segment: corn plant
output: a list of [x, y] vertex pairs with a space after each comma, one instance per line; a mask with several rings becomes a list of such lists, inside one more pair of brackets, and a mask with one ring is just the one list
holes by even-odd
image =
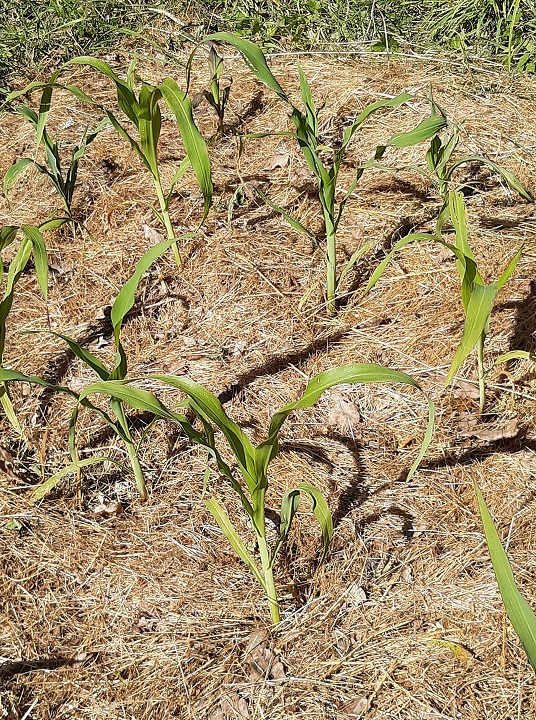
[[[131, 381], [106, 380], [89, 385], [81, 394], [81, 400], [94, 393], [106, 395], [164, 418], [179, 422], [191, 440], [203, 446], [215, 460], [219, 471], [237, 495], [252, 525], [258, 550], [258, 561], [247, 547], [222, 505], [214, 497], [204, 502], [234, 550], [260, 584], [268, 603], [272, 621], [277, 624], [280, 619], [279, 603], [274, 580], [274, 563], [281, 548], [287, 538], [302, 495], [310, 497], [313, 513], [320, 524], [323, 540], [323, 557], [327, 551], [333, 532], [332, 519], [327, 503], [317, 488], [304, 482], [286, 493], [282, 498], [277, 536], [271, 544], [267, 530], [265, 497], [269, 487], [268, 467], [279, 452], [279, 433], [284, 422], [292, 410], [311, 407], [327, 389], [340, 384], [355, 384], [396, 382], [420, 388], [419, 384], [407, 374], [372, 364], [353, 364], [330, 370], [313, 377], [298, 400], [286, 405], [272, 416], [266, 439], [255, 448], [240, 427], [228, 417], [218, 399], [202, 386], [188, 379], [164, 375], [151, 375], [151, 381], [158, 380], [185, 393], [189, 399], [184, 404], [198, 419], [204, 431], [196, 431], [185, 418], [169, 410], [151, 394], [130, 386]], [[224, 462], [218, 450], [215, 432], [215, 427], [221, 431], [233, 455], [242, 478], [238, 480], [229, 465]], [[428, 400], [429, 419], [425, 436], [418, 455], [409, 472], [408, 479], [414, 474], [430, 442], [434, 420], [434, 407], [432, 401]]]
[[[460, 292], [465, 318], [462, 338], [451, 364], [446, 380], [446, 388], [450, 384], [461, 365], [475, 348], [477, 353], [480, 413], [484, 408], [486, 397], [485, 383], [486, 373], [484, 365], [484, 344], [488, 331], [490, 317], [497, 294], [512, 275], [521, 256], [522, 248], [517, 251], [497, 281], [485, 284], [478, 270], [474, 255], [468, 241], [468, 236], [464, 198], [462, 193], [450, 191], [448, 195], [447, 217], [451, 218], [455, 232], [455, 244], [448, 243], [439, 235], [424, 233], [412, 233], [397, 242], [372, 274], [365, 289], [365, 295], [372, 289], [395, 254], [412, 242], [433, 242], [441, 244], [452, 252], [456, 259], [456, 265], [460, 281]], [[497, 362], [501, 362], [516, 358], [529, 358], [531, 354], [515, 351], [500, 357]]]
[[226, 130], [225, 118], [225, 114], [232, 83], [232, 78], [228, 79], [225, 85], [222, 82], [223, 68], [224, 70], [223, 58], [219, 56], [213, 44], [211, 43], [208, 56], [208, 62], [211, 75], [210, 89], [196, 94], [193, 98], [192, 103], [194, 108], [198, 106], [204, 98], [216, 113], [218, 120], [218, 124], [217, 135], [222, 133]]
[[[339, 201], [336, 196], [339, 172], [352, 138], [368, 117], [381, 108], [396, 107], [411, 99], [410, 95], [403, 93], [391, 99], [377, 101], [367, 106], [344, 132], [339, 149], [335, 151], [325, 145], [321, 136], [315, 104], [309, 84], [301, 68], [299, 69], [301, 97], [303, 109], [296, 107], [269, 69], [264, 55], [258, 46], [251, 42], [227, 33], [216, 33], [205, 40], [230, 44], [238, 49], [259, 80], [275, 92], [290, 108], [290, 117], [296, 132], [284, 132], [276, 134], [295, 137], [305, 159], [317, 182], [318, 198], [322, 208], [325, 227], [325, 237], [318, 244], [322, 251], [326, 266], [326, 307], [329, 315], [335, 315], [337, 293], [340, 283], [368, 247], [360, 248], [354, 253], [338, 273], [337, 266], [337, 231], [346, 204], [356, 187], [365, 170], [382, 158], [388, 147], [407, 147], [431, 138], [445, 125], [445, 119], [439, 115], [425, 119], [411, 131], [394, 135], [384, 143], [377, 147], [373, 157], [357, 169], [353, 180]], [[300, 223], [281, 208], [263, 196], [268, 203], [290, 221], [293, 227], [311, 236], [310, 232]], [[329, 160], [323, 160], [327, 153]]]
[[[128, 142], [152, 177], [158, 201], [159, 207], [151, 206], [153, 211], [165, 228], [168, 239], [176, 239], [172, 246], [177, 264], [181, 263], [180, 253], [171, 220], [169, 210], [172, 194], [175, 186], [191, 165], [195, 174], [204, 198], [204, 220], [210, 207], [212, 195], [212, 187], [210, 163], [206, 144], [198, 130], [193, 117], [191, 103], [186, 93], [182, 92], [174, 79], [168, 77], [157, 86], [142, 82], [138, 97], [135, 91], [135, 66], [133, 61], [128, 69], [126, 81], [121, 80], [117, 74], [104, 61], [91, 57], [78, 57], [66, 64], [88, 65], [113, 81], [116, 90], [118, 103], [126, 118], [137, 130], [139, 140], [135, 139], [129, 126], [109, 110], [100, 106], [118, 134]], [[159, 102], [162, 96], [174, 115], [186, 151], [186, 155], [172, 179], [170, 188], [165, 192], [162, 183], [158, 162], [158, 143], [161, 129], [162, 117]], [[87, 99], [87, 95], [72, 86], [68, 87], [81, 99]]]
[[436, 221], [436, 231], [438, 235], [448, 220], [449, 204], [449, 192], [454, 191], [462, 191], [467, 184], [456, 182], [454, 178], [458, 168], [469, 163], [485, 164], [505, 180], [509, 187], [530, 203], [534, 201], [530, 192], [525, 189], [515, 174], [485, 156], [471, 155], [465, 155], [456, 159], [452, 159], [459, 142], [459, 126], [448, 120], [445, 111], [430, 96], [432, 114], [444, 118], [448, 133], [447, 137], [443, 140], [438, 134], [433, 137], [426, 155], [426, 160], [431, 179], [438, 191], [442, 202], [442, 206]]
[[[77, 471], [86, 466], [107, 461], [115, 462], [125, 470], [125, 467], [111, 458], [98, 456], [79, 461], [76, 434], [80, 408], [84, 407], [96, 413], [125, 445], [130, 463], [130, 471], [134, 477], [141, 499], [146, 500], [148, 496], [144, 474], [138, 457], [139, 449], [132, 437], [124, 403], [121, 399], [109, 396], [111, 414], [91, 403], [84, 393], [78, 393], [66, 387], [52, 384], [36, 376], [26, 376], [16, 371], [1, 367], [0, 372], [0, 380], [6, 388], [10, 382], [27, 382], [43, 386], [55, 392], [66, 394], [75, 399], [76, 403], [71, 415], [69, 427], [69, 446], [72, 459], [72, 463], [44, 482], [34, 493], [34, 499], [39, 499], [51, 490], [66, 474]], [[68, 337], [60, 333], [53, 333], [66, 342], [73, 353], [103, 381], [117, 380], [122, 382], [127, 374], [127, 357], [120, 339], [121, 328], [125, 317], [134, 304], [136, 289], [142, 276], [154, 261], [170, 248], [176, 238], [172, 238], [156, 244], [147, 251], [137, 264], [135, 271], [120, 291], [112, 307], [111, 318], [116, 354], [114, 367], [108, 368], [93, 354]], [[11, 403], [6, 407], [3, 400], [5, 412], [16, 418]], [[0, 305], [0, 321], [2, 318], [2, 305]]]
[[485, 388], [484, 343], [488, 331], [490, 315], [497, 295], [514, 271], [521, 256], [522, 248], [517, 251], [497, 281], [486, 285], [477, 269], [475, 257], [468, 242], [465, 205], [463, 195], [458, 192], [450, 192], [449, 197], [449, 213], [454, 226], [456, 237], [455, 247], [458, 251], [456, 264], [461, 283], [460, 292], [465, 315], [465, 321], [462, 339], [450, 366], [446, 381], [447, 387], [461, 365], [475, 347], [477, 352], [480, 411], [484, 409], [486, 394]]
[[[204, 221], [211, 205], [212, 191], [211, 168], [206, 144], [194, 121], [191, 102], [186, 93], [182, 92], [174, 79], [167, 78], [155, 87], [142, 81], [138, 96], [135, 90], [136, 77], [134, 60], [129, 67], [124, 81], [104, 61], [91, 57], [79, 57], [71, 60], [64, 67], [72, 65], [87, 65], [112, 80], [116, 91], [118, 104], [125, 117], [120, 119], [113, 112], [97, 102], [75, 85], [62, 85], [57, 81], [63, 68], [54, 73], [44, 87], [38, 119], [37, 133], [38, 143], [43, 135], [45, 122], [51, 106], [52, 89], [57, 88], [66, 89], [80, 100], [98, 108], [120, 136], [126, 140], [151, 175], [159, 205], [148, 204], [166, 230], [167, 238], [174, 241], [171, 245], [177, 264], [181, 263], [180, 253], [171, 220], [169, 209], [174, 187], [191, 166], [195, 175], [204, 198]], [[171, 181], [169, 189], [165, 191], [162, 183], [158, 161], [158, 146], [162, 122], [162, 115], [159, 104], [162, 97], [175, 117], [186, 154]], [[9, 94], [5, 102], [10, 102], [36, 88], [43, 87], [43, 83], [33, 82], [23, 89]], [[137, 138], [133, 135], [132, 126], [136, 130]]]
[[499, 588], [508, 616], [524, 648], [532, 668], [536, 671], [536, 616], [533, 611], [517, 588], [510, 563], [499, 537], [493, 521], [479, 487], [475, 479], [474, 486], [489, 552]]
[[69, 219], [72, 220], [72, 206], [73, 196], [76, 185], [79, 163], [87, 147], [97, 136], [108, 121], [103, 121], [91, 132], [86, 128], [78, 144], [73, 147], [66, 172], [62, 168], [63, 160], [61, 156], [59, 141], [50, 137], [45, 124], [49, 109], [48, 92], [45, 87], [42, 97], [38, 114], [26, 105], [16, 106], [15, 110], [29, 121], [36, 131], [36, 151], [41, 144], [44, 148], [47, 165], [45, 165], [32, 158], [25, 157], [20, 159], [9, 168], [4, 177], [3, 188], [6, 196], [14, 184], [17, 178], [29, 165], [33, 165], [38, 171], [49, 178], [62, 200], [64, 209]]

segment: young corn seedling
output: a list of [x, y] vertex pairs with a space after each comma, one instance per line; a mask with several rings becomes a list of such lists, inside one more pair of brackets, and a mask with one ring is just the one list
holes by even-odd
[[295, 129], [295, 133], [285, 132], [277, 134], [295, 137], [305, 159], [317, 182], [319, 200], [322, 210], [325, 228], [325, 237], [317, 239], [304, 226], [261, 193], [264, 200], [287, 219], [293, 227], [315, 239], [323, 254], [326, 266], [326, 307], [329, 315], [335, 315], [337, 294], [340, 283], [369, 246], [357, 249], [339, 271], [337, 264], [337, 232], [345, 206], [356, 187], [365, 170], [380, 160], [389, 147], [408, 147], [431, 138], [445, 125], [445, 118], [439, 115], [425, 119], [411, 131], [396, 134], [377, 147], [373, 157], [357, 169], [353, 181], [337, 200], [337, 185], [341, 166], [353, 136], [367, 119], [379, 109], [398, 106], [412, 99], [410, 95], [403, 93], [391, 99], [377, 101], [367, 106], [345, 130], [338, 150], [327, 147], [322, 139], [317, 116], [317, 111], [308, 81], [300, 68], [300, 87], [303, 109], [296, 107], [269, 69], [265, 57], [259, 47], [251, 42], [227, 33], [218, 33], [207, 37], [208, 41], [228, 43], [237, 48], [260, 81], [270, 88], [289, 105], [291, 112], [290, 117]]
[[216, 135], [223, 134], [228, 126], [225, 124], [225, 114], [232, 83], [232, 78], [226, 78], [227, 84], [223, 85], [223, 71], [224, 67], [223, 60], [218, 54], [213, 44], [211, 44], [208, 56], [208, 62], [211, 75], [210, 89], [197, 94], [193, 98], [192, 102], [194, 109], [205, 99], [215, 112], [218, 118], [218, 127]]
[[46, 87], [42, 96], [38, 114], [30, 107], [23, 105], [15, 107], [15, 110], [29, 121], [36, 131], [36, 150], [43, 145], [47, 164], [45, 165], [32, 158], [25, 157], [20, 159], [9, 168], [4, 177], [3, 188], [6, 198], [17, 178], [29, 165], [33, 165], [39, 172], [48, 177], [56, 189], [63, 202], [63, 207], [68, 219], [72, 221], [72, 206], [73, 196], [76, 185], [79, 163], [88, 145], [96, 138], [98, 134], [109, 121], [103, 121], [92, 131], [85, 130], [78, 144], [73, 148], [66, 173], [62, 168], [62, 160], [59, 141], [51, 139], [45, 124], [49, 109], [49, 94]]
[[536, 671], [536, 616], [533, 611], [517, 588], [511, 566], [479, 487], [475, 480], [474, 485], [489, 552], [500, 592], [510, 621], [524, 648], [532, 668]]
[[448, 120], [445, 111], [430, 98], [432, 114], [444, 118], [448, 133], [447, 137], [443, 140], [438, 134], [433, 137], [426, 155], [426, 160], [431, 179], [438, 191], [442, 202], [442, 206], [436, 221], [436, 233], [440, 234], [443, 227], [448, 220], [449, 214], [449, 192], [454, 191], [462, 191], [469, 183], [457, 183], [454, 178], [458, 168], [469, 163], [475, 163], [486, 165], [503, 178], [509, 187], [530, 203], [534, 200], [530, 192], [526, 190], [517, 177], [510, 171], [485, 156], [467, 155], [454, 159], [453, 158], [459, 142], [459, 127], [454, 123]]
[[[447, 248], [454, 254], [461, 285], [460, 290], [465, 317], [462, 339], [452, 361], [446, 380], [446, 388], [450, 384], [461, 365], [475, 348], [477, 352], [480, 412], [483, 412], [486, 396], [485, 388], [484, 345], [488, 330], [490, 317], [497, 294], [513, 273], [521, 256], [522, 247], [513, 257], [497, 281], [486, 285], [478, 271], [475, 258], [468, 241], [465, 204], [463, 194], [459, 192], [449, 192], [447, 199], [448, 203], [446, 217], [450, 217], [454, 227], [456, 239], [454, 245], [443, 240], [442, 236], [424, 233], [412, 233], [397, 242], [372, 274], [365, 289], [365, 295], [372, 289], [395, 254], [412, 242], [436, 242]], [[516, 352], [503, 356], [498, 361], [503, 361], [518, 357], [526, 357], [527, 354]]]
[[[6, 387], [9, 382], [26, 382], [43, 386], [57, 392], [67, 394], [76, 400], [76, 405], [72, 413], [69, 428], [69, 444], [72, 463], [58, 472], [41, 484], [33, 494], [33, 499], [39, 499], [49, 492], [66, 475], [87, 466], [108, 461], [114, 462], [124, 469], [123, 465], [108, 457], [94, 457], [79, 461], [76, 432], [80, 407], [84, 407], [98, 414], [105, 423], [125, 445], [130, 463], [130, 471], [134, 477], [141, 499], [146, 500], [148, 496], [144, 475], [139, 459], [139, 449], [132, 437], [123, 399], [109, 395], [111, 413], [107, 412], [90, 402], [86, 393], [77, 393], [66, 387], [54, 385], [36, 376], [26, 376], [16, 371], [0, 368], [0, 380]], [[176, 238], [172, 238], [155, 244], [139, 261], [133, 274], [121, 289], [111, 310], [111, 319], [116, 350], [116, 358], [113, 368], [108, 368], [93, 354], [65, 335], [58, 333], [53, 333], [66, 342], [74, 354], [93, 371], [103, 381], [123, 381], [127, 373], [127, 358], [120, 339], [121, 328], [125, 317], [134, 304], [136, 290], [142, 276], [154, 261], [170, 248]], [[10, 410], [14, 416], [11, 405], [6, 411]], [[130, 392], [134, 393], [136, 389], [130, 388]], [[0, 320], [2, 310], [0, 305]]]
[[[148, 203], [161, 224], [165, 227], [167, 238], [175, 240], [171, 245], [177, 264], [181, 263], [180, 252], [171, 219], [169, 209], [175, 186], [191, 166], [204, 198], [204, 222], [211, 204], [212, 191], [211, 168], [206, 144], [195, 123], [190, 100], [172, 78], [167, 78], [156, 87], [142, 81], [138, 96], [135, 90], [135, 65], [134, 60], [128, 69], [126, 80], [122, 80], [104, 61], [91, 57], [78, 57], [68, 62], [65, 67], [72, 65], [83, 65], [91, 67], [107, 77], [113, 82], [116, 91], [118, 104], [125, 117], [120, 119], [117, 115], [94, 100], [75, 85], [62, 85], [57, 81], [62, 70], [56, 71], [44, 88], [37, 128], [38, 144], [44, 132], [44, 126], [50, 107], [53, 88], [64, 88], [80, 100], [98, 108], [104, 115], [105, 122], [111, 124], [120, 136], [126, 140], [151, 175], [158, 201], [158, 206]], [[158, 146], [162, 122], [162, 116], [159, 103], [162, 97], [175, 117], [186, 154], [175, 174], [167, 191], [163, 187], [158, 161]], [[42, 87], [41, 83], [32, 83], [23, 89], [10, 94], [5, 102], [9, 102], [37, 87]]]
[[[169, 77], [155, 87], [143, 81], [137, 98], [135, 91], [134, 61], [129, 68], [126, 81], [121, 80], [117, 74], [103, 61], [90, 57], [78, 57], [66, 64], [77, 64], [90, 66], [112, 80], [116, 90], [118, 103], [125, 116], [136, 129], [138, 133], [139, 141], [134, 138], [128, 125], [121, 121], [109, 110], [101, 107], [115, 129], [130, 145], [151, 175], [158, 200], [159, 208], [151, 206], [156, 216], [165, 228], [168, 239], [176, 239], [172, 246], [177, 265], [181, 263], [180, 253], [171, 220], [169, 208], [175, 185], [191, 166], [195, 174], [204, 198], [204, 221], [210, 207], [212, 195], [211, 167], [206, 144], [194, 121], [190, 99], [179, 87], [174, 79]], [[162, 118], [159, 102], [162, 97], [174, 115], [186, 151], [186, 155], [172, 179], [170, 188], [165, 192], [162, 183], [158, 162], [158, 143], [161, 130]]]
[[[271, 419], [266, 439], [255, 447], [241, 428], [228, 417], [218, 399], [206, 389], [188, 379], [164, 375], [152, 375], [151, 380], [159, 380], [178, 389], [187, 395], [188, 401], [184, 405], [198, 418], [203, 431], [195, 431], [187, 420], [164, 407], [152, 394], [128, 386], [131, 381], [121, 382], [114, 380], [98, 382], [87, 387], [80, 396], [84, 398], [93, 393], [104, 394], [159, 416], [179, 422], [190, 439], [206, 448], [216, 462], [219, 472], [237, 495], [253, 529], [258, 556], [249, 549], [223, 507], [215, 498], [206, 499], [205, 504], [234, 550], [259, 583], [267, 600], [273, 624], [280, 622], [280, 611], [274, 576], [274, 565], [280, 550], [286, 540], [303, 495], [308, 496], [312, 503], [312, 511], [321, 527], [323, 542], [323, 557], [327, 551], [333, 532], [332, 518], [326, 501], [318, 489], [304, 481], [282, 497], [276, 537], [271, 537], [266, 524], [266, 494], [269, 488], [269, 465], [279, 453], [279, 433], [284, 422], [292, 410], [311, 407], [327, 389], [339, 384], [400, 383], [421, 389], [416, 381], [404, 373], [371, 364], [353, 364], [330, 370], [313, 377], [299, 399], [282, 407]], [[241, 477], [237, 478], [229, 465], [224, 462], [218, 450], [215, 429], [220, 429], [233, 455]], [[434, 405], [427, 399], [429, 416], [427, 430], [418, 455], [409, 472], [408, 478], [414, 474], [430, 442], [434, 420]]]
[[449, 214], [455, 229], [457, 257], [456, 264], [461, 284], [461, 297], [465, 315], [465, 320], [462, 339], [453, 360], [446, 379], [446, 386], [450, 384], [459, 368], [475, 347], [477, 352], [480, 412], [483, 412], [486, 397], [485, 382], [486, 373], [484, 366], [484, 343], [488, 330], [490, 317], [497, 294], [512, 275], [521, 256], [522, 247], [513, 257], [497, 281], [486, 285], [478, 271], [475, 258], [468, 241], [465, 204], [462, 192], [450, 192], [449, 197]]

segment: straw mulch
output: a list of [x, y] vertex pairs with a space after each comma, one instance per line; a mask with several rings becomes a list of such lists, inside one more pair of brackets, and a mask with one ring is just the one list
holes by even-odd
[[[0, 465], [0, 718], [182, 720], [280, 719], [499, 720], [534, 717], [536, 710], [534, 676], [504, 610], [487, 553], [472, 486], [479, 482], [508, 550], [520, 589], [536, 607], [533, 512], [536, 492], [535, 374], [531, 363], [514, 362], [489, 372], [486, 416], [478, 418], [475, 358], [466, 363], [457, 385], [443, 393], [444, 377], [461, 336], [463, 319], [455, 265], [443, 250], [427, 245], [413, 245], [398, 255], [369, 297], [361, 298], [366, 279], [394, 241], [412, 229], [431, 230], [439, 202], [429, 179], [410, 168], [397, 173], [367, 172], [349, 202], [340, 228], [340, 261], [368, 240], [376, 244], [348, 277], [338, 318], [328, 321], [323, 308], [323, 262], [313, 245], [256, 197], [256, 186], [318, 233], [322, 227], [312, 179], [293, 139], [274, 136], [242, 142], [228, 135], [213, 144], [214, 204], [204, 228], [182, 244], [183, 266], [178, 270], [170, 254], [157, 261], [143, 280], [123, 333], [131, 378], [159, 372], [190, 376], [221, 396], [227, 412], [259, 443], [274, 411], [299, 395], [311, 375], [346, 362], [376, 362], [413, 374], [436, 402], [438, 419], [434, 439], [420, 470], [408, 484], [406, 477], [424, 433], [427, 407], [422, 395], [391, 386], [341, 387], [326, 394], [313, 409], [293, 414], [283, 429], [281, 454], [273, 465], [268, 505], [275, 510], [284, 491], [305, 480], [324, 491], [335, 518], [335, 538], [325, 564], [318, 566], [320, 533], [304, 503], [277, 571], [284, 621], [272, 630], [262, 593], [229, 546], [202, 502], [205, 457], [169, 424], [157, 422], [143, 442], [140, 455], [150, 488], [150, 503], [139, 503], [132, 481], [111, 464], [87, 468], [80, 481], [68, 475], [50, 497], [36, 504], [28, 498], [37, 483], [68, 463], [69, 400], [32, 389], [13, 387], [13, 397], [26, 437], [22, 442], [3, 420]], [[51, 288], [45, 305], [32, 270], [21, 279], [10, 319], [5, 365], [79, 389], [93, 377], [48, 329], [73, 337], [109, 363], [114, 355], [107, 315], [119, 289], [160, 229], [146, 203], [155, 200], [149, 175], [113, 130], [105, 130], [82, 159], [74, 207], [82, 229], [47, 234]], [[377, 113], [357, 136], [343, 170], [340, 188], [351, 181], [353, 168], [394, 132], [411, 128], [426, 115], [428, 91], [461, 128], [461, 150], [487, 155], [516, 173], [528, 188], [536, 188], [534, 95], [527, 80], [512, 80], [500, 71], [468, 72], [440, 61], [300, 57], [319, 106], [327, 143], [371, 100], [408, 90], [417, 98], [401, 109]], [[459, 170], [477, 189], [468, 198], [470, 240], [488, 281], [496, 278], [520, 244], [525, 250], [515, 275], [498, 298], [486, 347], [486, 363], [511, 349], [534, 350], [536, 226], [532, 209], [486, 170], [473, 166]], [[225, 65], [233, 79], [229, 117], [243, 132], [289, 129], [286, 108], [234, 58]], [[0, 202], [1, 224], [39, 223], [61, 204], [45, 178], [30, 170]], [[49, 130], [72, 142], [98, 121], [88, 108], [60, 91], [54, 97]], [[33, 130], [20, 116], [8, 113], [0, 121], [0, 174], [17, 158], [33, 153]], [[202, 220], [202, 200], [190, 173], [179, 184], [171, 206], [177, 232], [188, 232]], [[124, 449], [94, 416], [83, 415], [80, 432], [80, 455], [103, 454], [125, 462]], [[160, 153], [164, 177], [170, 179], [184, 154], [171, 120], [165, 119]], [[251, 533], [229, 488], [213, 474], [206, 490], [220, 499], [247, 540]], [[105, 104], [115, 106], [110, 86], [93, 72], [77, 69], [69, 78]], [[274, 58], [273, 71], [294, 94], [298, 91], [296, 57]], [[387, 154], [387, 163], [424, 167], [424, 146]], [[139, 63], [139, 75], [154, 83], [171, 71], [155, 56]], [[202, 104], [195, 115], [207, 137], [216, 127], [210, 109]], [[209, 76], [201, 54], [192, 88], [200, 91]], [[153, 382], [145, 384], [170, 405], [181, 399]], [[119, 55], [106, 58], [121, 71], [129, 61]], [[137, 418], [137, 438], [147, 418]]]

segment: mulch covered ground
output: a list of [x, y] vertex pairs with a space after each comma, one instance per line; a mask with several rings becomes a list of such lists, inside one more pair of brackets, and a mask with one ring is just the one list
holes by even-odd
[[[412, 245], [398, 255], [370, 295], [362, 299], [366, 280], [393, 242], [411, 230], [432, 231], [439, 197], [424, 172], [425, 146], [387, 153], [385, 163], [407, 167], [397, 173], [369, 170], [356, 188], [340, 224], [340, 262], [369, 240], [375, 243], [346, 279], [338, 317], [326, 318], [323, 293], [324, 265], [318, 249], [257, 197], [255, 186], [317, 233], [322, 229], [313, 179], [294, 140], [279, 135], [241, 142], [230, 133], [212, 143], [214, 203], [204, 228], [182, 244], [183, 266], [178, 270], [170, 253], [157, 261], [143, 279], [123, 332], [131, 378], [158, 372], [189, 376], [220, 396], [229, 415], [260, 443], [275, 410], [298, 397], [313, 374], [349, 362], [376, 362], [412, 374], [437, 403], [437, 431], [421, 467], [409, 483], [405, 480], [424, 434], [427, 412], [423, 395], [393, 386], [340, 387], [325, 394], [313, 409], [292, 414], [282, 432], [282, 452], [273, 465], [267, 506], [277, 510], [283, 492], [305, 480], [324, 492], [335, 518], [335, 538], [325, 563], [319, 567], [320, 532], [305, 502], [276, 572], [284, 620], [272, 629], [262, 592], [225, 539], [202, 501], [205, 457], [171, 425], [158, 421], [142, 442], [140, 455], [150, 490], [150, 503], [140, 503], [133, 481], [110, 463], [64, 478], [53, 493], [36, 504], [29, 500], [35, 485], [69, 463], [67, 431], [73, 402], [31, 387], [13, 387], [13, 399], [26, 437], [23, 442], [3, 419], [0, 449], [0, 718], [243, 719], [502, 720], [532, 717], [536, 712], [534, 675], [504, 610], [489, 559], [472, 485], [477, 480], [505, 541], [520, 589], [535, 607], [534, 513], [536, 486], [535, 375], [532, 363], [515, 361], [493, 370], [494, 359], [508, 350], [534, 350], [536, 227], [532, 209], [489, 171], [473, 166], [458, 171], [474, 188], [467, 198], [470, 241], [487, 281], [495, 280], [520, 245], [525, 249], [515, 275], [498, 297], [486, 346], [488, 398], [483, 418], [479, 418], [475, 358], [471, 355], [453, 388], [443, 392], [444, 380], [462, 333], [463, 319], [455, 262], [440, 246]], [[119, 290], [161, 229], [146, 203], [156, 201], [150, 177], [123, 141], [109, 128], [86, 150], [73, 207], [80, 226], [46, 234], [50, 266], [49, 302], [43, 301], [32, 269], [20, 280], [9, 324], [4, 365], [80, 390], [93, 376], [48, 329], [71, 336], [108, 363], [115, 357], [107, 314]], [[427, 115], [429, 91], [461, 129], [460, 153], [484, 154], [516, 173], [529, 190], [536, 188], [536, 98], [529, 79], [514, 80], [498, 69], [470, 70], [436, 60], [316, 56], [299, 58], [321, 108], [320, 121], [328, 144], [371, 101], [408, 90], [416, 99], [401, 108], [379, 112], [358, 133], [345, 162], [339, 187], [350, 184], [354, 168], [395, 131], [409, 130]], [[235, 58], [227, 59], [225, 72], [233, 78], [228, 119], [243, 133], [290, 129], [286, 107]], [[0, 202], [1, 224], [40, 223], [61, 205], [49, 182], [30, 170]], [[88, 107], [62, 92], [55, 93], [49, 133], [60, 135], [65, 148], [99, 120]], [[33, 154], [34, 131], [21, 116], [7, 112], [0, 119], [0, 175], [19, 157]], [[202, 220], [202, 197], [189, 173], [178, 186], [170, 208], [176, 232], [188, 232]], [[80, 426], [80, 455], [102, 454], [125, 462], [125, 450], [96, 417], [86, 412]], [[172, 118], [166, 116], [160, 150], [163, 177], [170, 180], [184, 155]], [[229, 487], [213, 472], [206, 490], [221, 501], [247, 540], [251, 531]], [[115, 106], [110, 84], [92, 71], [76, 69], [69, 78], [105, 105]], [[153, 84], [171, 73], [184, 86], [184, 72], [156, 57], [139, 61], [138, 74]], [[298, 59], [284, 55], [270, 61], [276, 76], [298, 98]], [[217, 127], [211, 109], [203, 103], [195, 110], [199, 127], [208, 138]], [[191, 92], [206, 87], [209, 72], [200, 53]], [[171, 406], [181, 398], [153, 381], [145, 385]], [[130, 59], [119, 54], [106, 59], [123, 73]], [[139, 439], [146, 419], [133, 413], [134, 431]]]

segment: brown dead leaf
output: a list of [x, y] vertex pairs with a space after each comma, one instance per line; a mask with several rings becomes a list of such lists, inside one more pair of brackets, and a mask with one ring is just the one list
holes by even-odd
[[452, 396], [457, 398], [468, 399], [479, 399], [479, 391], [478, 384], [473, 382], [461, 379], [457, 379], [452, 388]]
[[330, 396], [333, 404], [328, 416], [328, 425], [337, 429], [343, 433], [351, 433], [353, 437], [354, 432], [361, 424], [361, 417], [359, 409], [356, 404], [345, 399], [344, 395], [336, 391], [331, 391]]
[[99, 502], [93, 509], [93, 514], [98, 517], [109, 517], [121, 515], [123, 511], [123, 507], [122, 503], [118, 501], [114, 501], [106, 502], [103, 495], [99, 495]]
[[143, 227], [145, 239], [151, 243], [156, 244], [165, 240], [164, 236], [155, 229], [151, 227], [144, 223]]
[[264, 171], [272, 171], [278, 168], [282, 168], [288, 165], [290, 157], [288, 153], [278, 153], [280, 154], [275, 154], [267, 159], [265, 166], [261, 169]]
[[245, 665], [251, 681], [256, 682], [262, 679], [283, 680], [287, 677], [283, 664], [269, 646], [269, 636], [267, 632], [263, 631], [254, 631], [251, 635], [246, 649], [245, 658]]
[[233, 720], [249, 720], [250, 717], [247, 700], [245, 698], [241, 698], [236, 692], [230, 692], [223, 698], [221, 706], [226, 719]]
[[461, 437], [473, 437], [479, 440], [490, 442], [495, 442], [501, 440], [507, 440], [516, 437], [519, 431], [518, 423], [516, 417], [501, 427], [487, 427], [484, 425], [480, 424], [470, 427], [465, 431], [460, 433]]
[[362, 696], [342, 706], [339, 710], [337, 720], [348, 720], [361, 717], [368, 708], [369, 704], [368, 697]]

